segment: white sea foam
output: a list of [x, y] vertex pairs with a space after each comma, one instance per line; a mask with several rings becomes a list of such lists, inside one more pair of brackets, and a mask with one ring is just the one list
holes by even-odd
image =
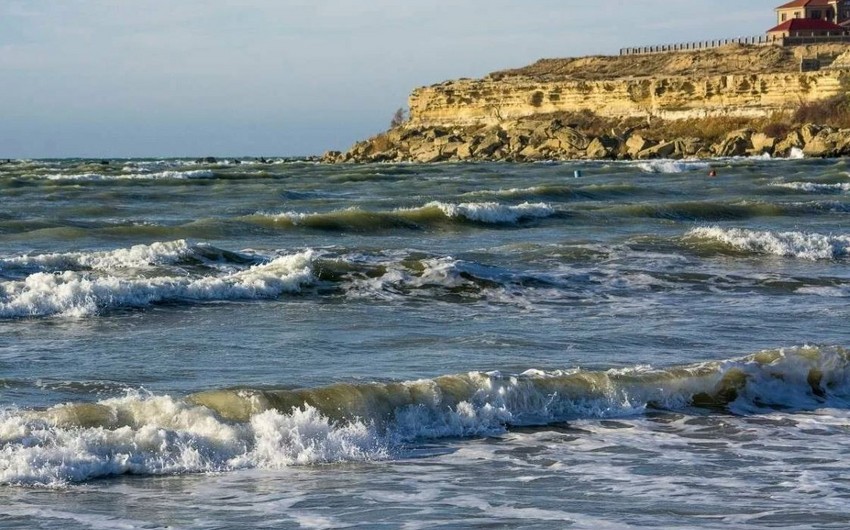
[[850, 191], [850, 183], [842, 183], [826, 184], [807, 182], [789, 182], [787, 183], [776, 183], [772, 186], [787, 188], [802, 191], [816, 193], [825, 193], [846, 192]]
[[29, 275], [23, 280], [0, 283], [0, 318], [8, 318], [59, 315], [79, 317], [96, 314], [103, 310], [130, 307], [143, 307], [154, 303], [196, 301], [272, 298], [285, 293], [298, 292], [302, 286], [311, 283], [314, 279], [311, 271], [313, 255], [312, 250], [281, 257], [267, 263], [253, 266], [243, 270], [218, 276], [191, 277], [185, 276], [164, 276], [123, 278], [112, 274], [99, 275], [88, 272], [65, 271], [52, 273], [40, 272]]
[[797, 147], [792, 147], [787, 157], [789, 159], [804, 159], [805, 157], [804, 153], [802, 149]]
[[16, 411], [0, 412], [0, 483], [12, 484], [58, 486], [100, 477], [130, 473], [139, 474], [164, 474], [219, 471], [249, 467], [277, 468], [294, 464], [375, 459], [384, 458], [385, 450], [374, 431], [360, 422], [337, 426], [310, 406], [283, 414], [272, 410], [253, 416], [249, 422], [234, 424], [220, 419], [210, 409], [166, 396], [146, 396], [134, 393], [124, 397], [102, 401], [88, 407], [107, 420], [93, 427], [87, 427], [78, 406], [60, 405], [39, 414]]
[[472, 203], [449, 203], [433, 201], [422, 206], [411, 208], [399, 208], [390, 212], [386, 211], [371, 212], [355, 207], [323, 213], [315, 212], [311, 213], [289, 212], [278, 213], [258, 212], [257, 215], [279, 221], [288, 221], [296, 225], [304, 223], [310, 220], [323, 218], [329, 220], [337, 219], [341, 222], [350, 222], [366, 226], [371, 222], [377, 227], [380, 223], [380, 218], [405, 217], [413, 217], [415, 221], [423, 221], [415, 216], [437, 209], [446, 217], [488, 224], [513, 224], [525, 220], [549, 217], [555, 214], [555, 209], [545, 203], [524, 203], [517, 205], [506, 205], [494, 202]]
[[700, 161], [686, 161], [662, 159], [664, 160], [656, 160], [640, 162], [636, 164], [643, 171], [649, 173], [680, 173], [698, 170], [704, 170], [710, 167], [708, 163]]
[[451, 292], [453, 296], [468, 296], [474, 298], [486, 298], [492, 301], [515, 305], [528, 306], [530, 302], [515, 294], [506, 292], [521, 279], [513, 272], [496, 267], [489, 267], [473, 262], [458, 260], [449, 256], [418, 260], [412, 269], [403, 257], [378, 262], [384, 271], [380, 276], [362, 275], [352, 275], [341, 285], [347, 297], [351, 298], [380, 299], [396, 299], [417, 291], [424, 291], [431, 297], [434, 292], [441, 293]]
[[600, 372], [567, 371], [545, 372], [533, 370], [520, 375], [475, 372], [387, 385], [377, 383], [313, 389], [307, 394], [322, 402], [327, 410], [348, 418], [333, 420], [318, 408], [296, 402], [290, 410], [263, 409], [263, 397], [244, 391], [226, 391], [211, 401], [220, 405], [227, 400], [252, 403], [248, 417], [225, 420], [220, 413], [204, 405], [203, 392], [188, 400], [132, 392], [125, 396], [92, 403], [62, 404], [43, 411], [7, 410], [0, 412], [0, 483], [55, 486], [123, 473], [154, 474], [218, 471], [245, 468], [271, 468], [327, 462], [376, 460], [396, 457], [415, 439], [503, 433], [506, 425], [542, 425], [553, 422], [641, 416], [649, 406], [682, 411], [699, 395], [731, 396], [730, 408], [739, 413], [761, 412], [775, 407], [807, 409], [828, 407], [831, 399], [843, 404], [850, 390], [850, 364], [847, 352], [839, 348], [804, 347], [762, 352], [748, 357], [659, 370], [644, 366]]
[[27, 255], [0, 259], [0, 269], [13, 266], [36, 267], [43, 269], [77, 269], [112, 270], [118, 268], [141, 268], [172, 263], [192, 254], [192, 248], [186, 240], [177, 240], [169, 242], [155, 242], [149, 245], [136, 245], [127, 249], [121, 249], [106, 251], [62, 253], [55, 253], [36, 255]]
[[814, 260], [846, 258], [850, 253], [850, 236], [844, 235], [824, 235], [815, 233], [758, 231], [745, 229], [713, 227], [701, 227], [690, 230], [685, 237], [714, 240], [738, 249], [755, 253], [792, 257]]
[[129, 180], [194, 179], [211, 178], [215, 174], [210, 170], [166, 171], [152, 173], [143, 169], [138, 172], [111, 175], [98, 173], [81, 173], [59, 174], [45, 175], [42, 177], [49, 180], [62, 181], [96, 181]]
[[493, 202], [477, 203], [447, 203], [434, 201], [425, 205], [425, 208], [437, 207], [447, 216], [451, 218], [463, 218], [477, 222], [493, 224], [512, 224], [524, 219], [546, 218], [554, 214], [554, 209], [546, 203], [531, 203], [525, 202], [518, 205], [505, 205]]

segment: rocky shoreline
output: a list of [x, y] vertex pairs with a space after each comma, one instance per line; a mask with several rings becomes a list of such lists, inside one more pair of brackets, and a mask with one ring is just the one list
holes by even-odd
[[400, 126], [356, 144], [347, 152], [329, 151], [321, 158], [324, 163], [406, 162], [432, 163], [439, 162], [482, 161], [530, 162], [546, 160], [626, 160], [703, 158], [769, 155], [773, 157], [787, 157], [796, 149], [808, 157], [837, 157], [850, 155], [850, 129], [841, 129], [809, 123], [793, 127], [781, 134], [773, 135], [750, 128], [734, 130], [713, 141], [698, 137], [679, 137], [661, 140], [646, 138], [641, 129], [613, 130], [609, 134], [589, 135], [560, 119], [542, 120], [527, 119], [493, 126], [451, 127], [420, 127]]

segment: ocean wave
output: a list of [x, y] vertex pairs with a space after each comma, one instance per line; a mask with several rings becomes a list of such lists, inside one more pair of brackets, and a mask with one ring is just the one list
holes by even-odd
[[837, 183], [829, 184], [806, 182], [790, 182], [786, 183], [778, 183], [772, 184], [773, 186], [814, 193], [833, 193], [850, 192], [850, 183]]
[[107, 251], [55, 253], [36, 255], [26, 255], [7, 258], [0, 258], [0, 270], [7, 270], [12, 267], [33, 268], [40, 270], [55, 270], [59, 269], [74, 270], [84, 269], [109, 270], [120, 268], [140, 268], [173, 263], [190, 255], [193, 251], [193, 247], [184, 239], [170, 242], [156, 242], [149, 245], [136, 245], [130, 248]]
[[554, 216], [557, 210], [545, 203], [524, 203], [517, 205], [506, 205], [494, 202], [472, 203], [449, 203], [434, 201], [419, 207], [411, 208], [400, 208], [389, 211], [371, 211], [354, 208], [318, 213], [285, 212], [281, 213], [260, 213], [244, 218], [248, 221], [270, 226], [300, 226], [310, 228], [328, 230], [349, 230], [362, 231], [404, 228], [415, 229], [430, 228], [449, 225], [454, 222], [494, 225], [513, 225], [528, 221]]
[[643, 171], [649, 173], [681, 173], [698, 170], [705, 170], [710, 167], [710, 163], [699, 161], [684, 161], [663, 159], [661, 160], [655, 160], [640, 162], [634, 164]]
[[195, 179], [212, 178], [214, 175], [213, 171], [205, 169], [199, 170], [148, 172], [144, 171], [132, 173], [111, 174], [95, 173], [71, 173], [40, 175], [34, 175], [34, 176], [54, 181], [102, 181], [125, 180], [149, 180], [172, 179], [182, 180], [185, 179]]
[[735, 250], [760, 254], [800, 258], [811, 260], [822, 260], [846, 258], [850, 253], [850, 236], [844, 235], [824, 235], [815, 233], [758, 231], [745, 229], [713, 227], [699, 227], [689, 231], [686, 235], [685, 239], [705, 240], [722, 244]]
[[423, 208], [438, 207], [448, 218], [461, 218], [475, 222], [490, 224], [514, 224], [522, 220], [535, 219], [548, 217], [554, 214], [554, 209], [546, 203], [530, 203], [526, 202], [515, 206], [505, 205], [493, 202], [479, 203], [446, 203], [435, 201], [427, 204]]
[[0, 285], [0, 318], [42, 317], [53, 316], [86, 317], [117, 309], [146, 307], [152, 304], [275, 298], [286, 293], [302, 292], [303, 286], [321, 286], [322, 295], [352, 298], [386, 299], [411, 296], [466, 298], [502, 297], [500, 292], [519, 288], [562, 285], [562, 280], [545, 274], [533, 275], [444, 256], [431, 256], [414, 252], [364, 254], [310, 249], [293, 254], [283, 251], [261, 254], [250, 251], [236, 252], [178, 240], [104, 251], [58, 253], [0, 258]]
[[[131, 249], [125, 256], [119, 251], [98, 256], [77, 256], [77, 263], [89, 261], [91, 265], [105, 269], [75, 270], [60, 270], [28, 274], [24, 279], [0, 282], [0, 318], [42, 317], [56, 315], [75, 317], [91, 316], [111, 309], [144, 307], [158, 303], [180, 303], [204, 301], [272, 298], [297, 291], [314, 280], [312, 269], [313, 251], [307, 251], [276, 258], [271, 261], [236, 270], [210, 274], [190, 274], [184, 270], [174, 270], [152, 275], [133, 273], [124, 275], [113, 267], [129, 263], [142, 263]], [[55, 265], [62, 263], [69, 255], [40, 260]], [[178, 251], [172, 254], [153, 252], [157, 258], [180, 256], [180, 245], [175, 245]], [[144, 255], [152, 247], [142, 248], [138, 254]]]
[[124, 396], [91, 403], [65, 403], [41, 411], [10, 409], [0, 412], [0, 483], [59, 487], [96, 478], [125, 474], [165, 474], [224, 471], [247, 468], [274, 468], [330, 462], [379, 460], [403, 456], [406, 447], [418, 440], [462, 436], [497, 435], [512, 427], [539, 426], [578, 420], [635, 417], [654, 409], [686, 412], [693, 407], [753, 414], [779, 409], [808, 410], [831, 406], [846, 406], [850, 380], [850, 355], [840, 347], [802, 347], [763, 351], [746, 357], [659, 369], [643, 366], [603, 371], [566, 370], [552, 371], [528, 370], [519, 374], [472, 372], [404, 382], [344, 384], [302, 389], [223, 389], [200, 392], [183, 398], [132, 392]]
[[613, 183], [611, 184], [593, 184], [578, 186], [569, 186], [557, 184], [547, 184], [524, 188], [513, 188], [493, 190], [480, 190], [464, 193], [463, 197], [496, 197], [514, 200], [537, 201], [541, 199], [570, 200], [603, 200], [608, 198], [627, 197], [632, 197], [644, 194], [646, 190], [631, 184], [623, 183]]
[[644, 217], [685, 221], [713, 221], [743, 219], [765, 216], [780, 216], [813, 211], [812, 207], [800, 205], [789, 205], [777, 203], [744, 201], [734, 202], [703, 201], [701, 202], [670, 202], [638, 203], [602, 208], [597, 211], [607, 216], [613, 215], [629, 217]]

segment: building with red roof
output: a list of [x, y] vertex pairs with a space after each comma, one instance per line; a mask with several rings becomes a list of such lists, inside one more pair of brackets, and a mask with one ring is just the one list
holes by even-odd
[[850, 20], [850, 0], [794, 0], [781, 5], [776, 8], [777, 18], [777, 24], [781, 25], [784, 22], [795, 19], [805, 19], [822, 20], [838, 24]]
[[768, 35], [774, 37], [797, 37], [820, 36], [834, 36], [843, 35], [846, 31], [844, 27], [835, 23], [820, 19], [813, 19], [795, 18], [784, 22], [767, 31]]

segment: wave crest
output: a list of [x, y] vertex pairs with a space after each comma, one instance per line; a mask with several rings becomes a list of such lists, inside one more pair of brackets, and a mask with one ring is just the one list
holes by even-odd
[[[302, 286], [311, 283], [314, 278], [312, 273], [313, 251], [307, 251], [277, 258], [267, 263], [253, 265], [248, 268], [216, 275], [176, 275], [172, 272], [148, 277], [142, 275], [122, 276], [113, 268], [115, 264], [138, 263], [138, 255], [147, 256], [149, 247], [137, 253], [129, 252], [125, 255], [119, 251], [80, 259], [77, 263], [88, 261], [98, 267], [107, 267], [108, 273], [98, 273], [97, 269], [86, 271], [67, 270], [52, 272], [38, 272], [27, 275], [24, 279], [0, 283], [0, 318], [39, 317], [54, 315], [77, 317], [93, 315], [108, 309], [142, 307], [157, 303], [172, 302], [272, 298], [285, 293], [298, 292]], [[189, 251], [180, 245], [175, 245], [179, 252], [153, 253], [159, 258], [179, 256]], [[67, 255], [47, 258], [42, 262], [55, 264], [71, 257]]]
[[685, 237], [690, 239], [714, 241], [740, 251], [813, 260], [820, 260], [846, 258], [850, 253], [850, 236], [844, 235], [824, 235], [815, 233], [758, 231], [745, 229], [713, 227], [699, 227], [689, 231]]
[[494, 202], [472, 203], [448, 203], [433, 201], [422, 206], [413, 208], [400, 208], [390, 211], [368, 211], [357, 208], [313, 213], [287, 212], [274, 214], [260, 213], [247, 217], [248, 221], [275, 226], [301, 226], [314, 229], [368, 231], [404, 228], [415, 229], [431, 228], [449, 226], [453, 223], [472, 223], [494, 225], [513, 225], [526, 221], [550, 217], [556, 214], [555, 209], [546, 203], [524, 203], [517, 205], [507, 205]]
[[223, 389], [193, 394], [184, 399], [131, 392], [125, 396], [92, 403], [68, 403], [40, 411], [7, 410], [0, 413], [0, 484], [60, 486], [93, 478], [127, 473], [154, 474], [218, 471], [252, 467], [271, 468], [324, 462], [377, 460], [403, 455], [407, 444], [425, 438], [497, 434], [512, 426], [544, 425], [580, 419], [595, 419], [637, 416], [650, 409], [686, 411], [690, 407], [719, 408], [745, 414], [781, 409], [809, 409], [827, 406], [845, 406], [850, 390], [850, 354], [840, 347], [803, 347], [763, 351], [747, 357], [660, 369], [641, 367], [603, 371], [570, 370], [547, 372], [532, 369], [517, 375], [475, 372], [393, 383], [342, 384], [297, 390]]

